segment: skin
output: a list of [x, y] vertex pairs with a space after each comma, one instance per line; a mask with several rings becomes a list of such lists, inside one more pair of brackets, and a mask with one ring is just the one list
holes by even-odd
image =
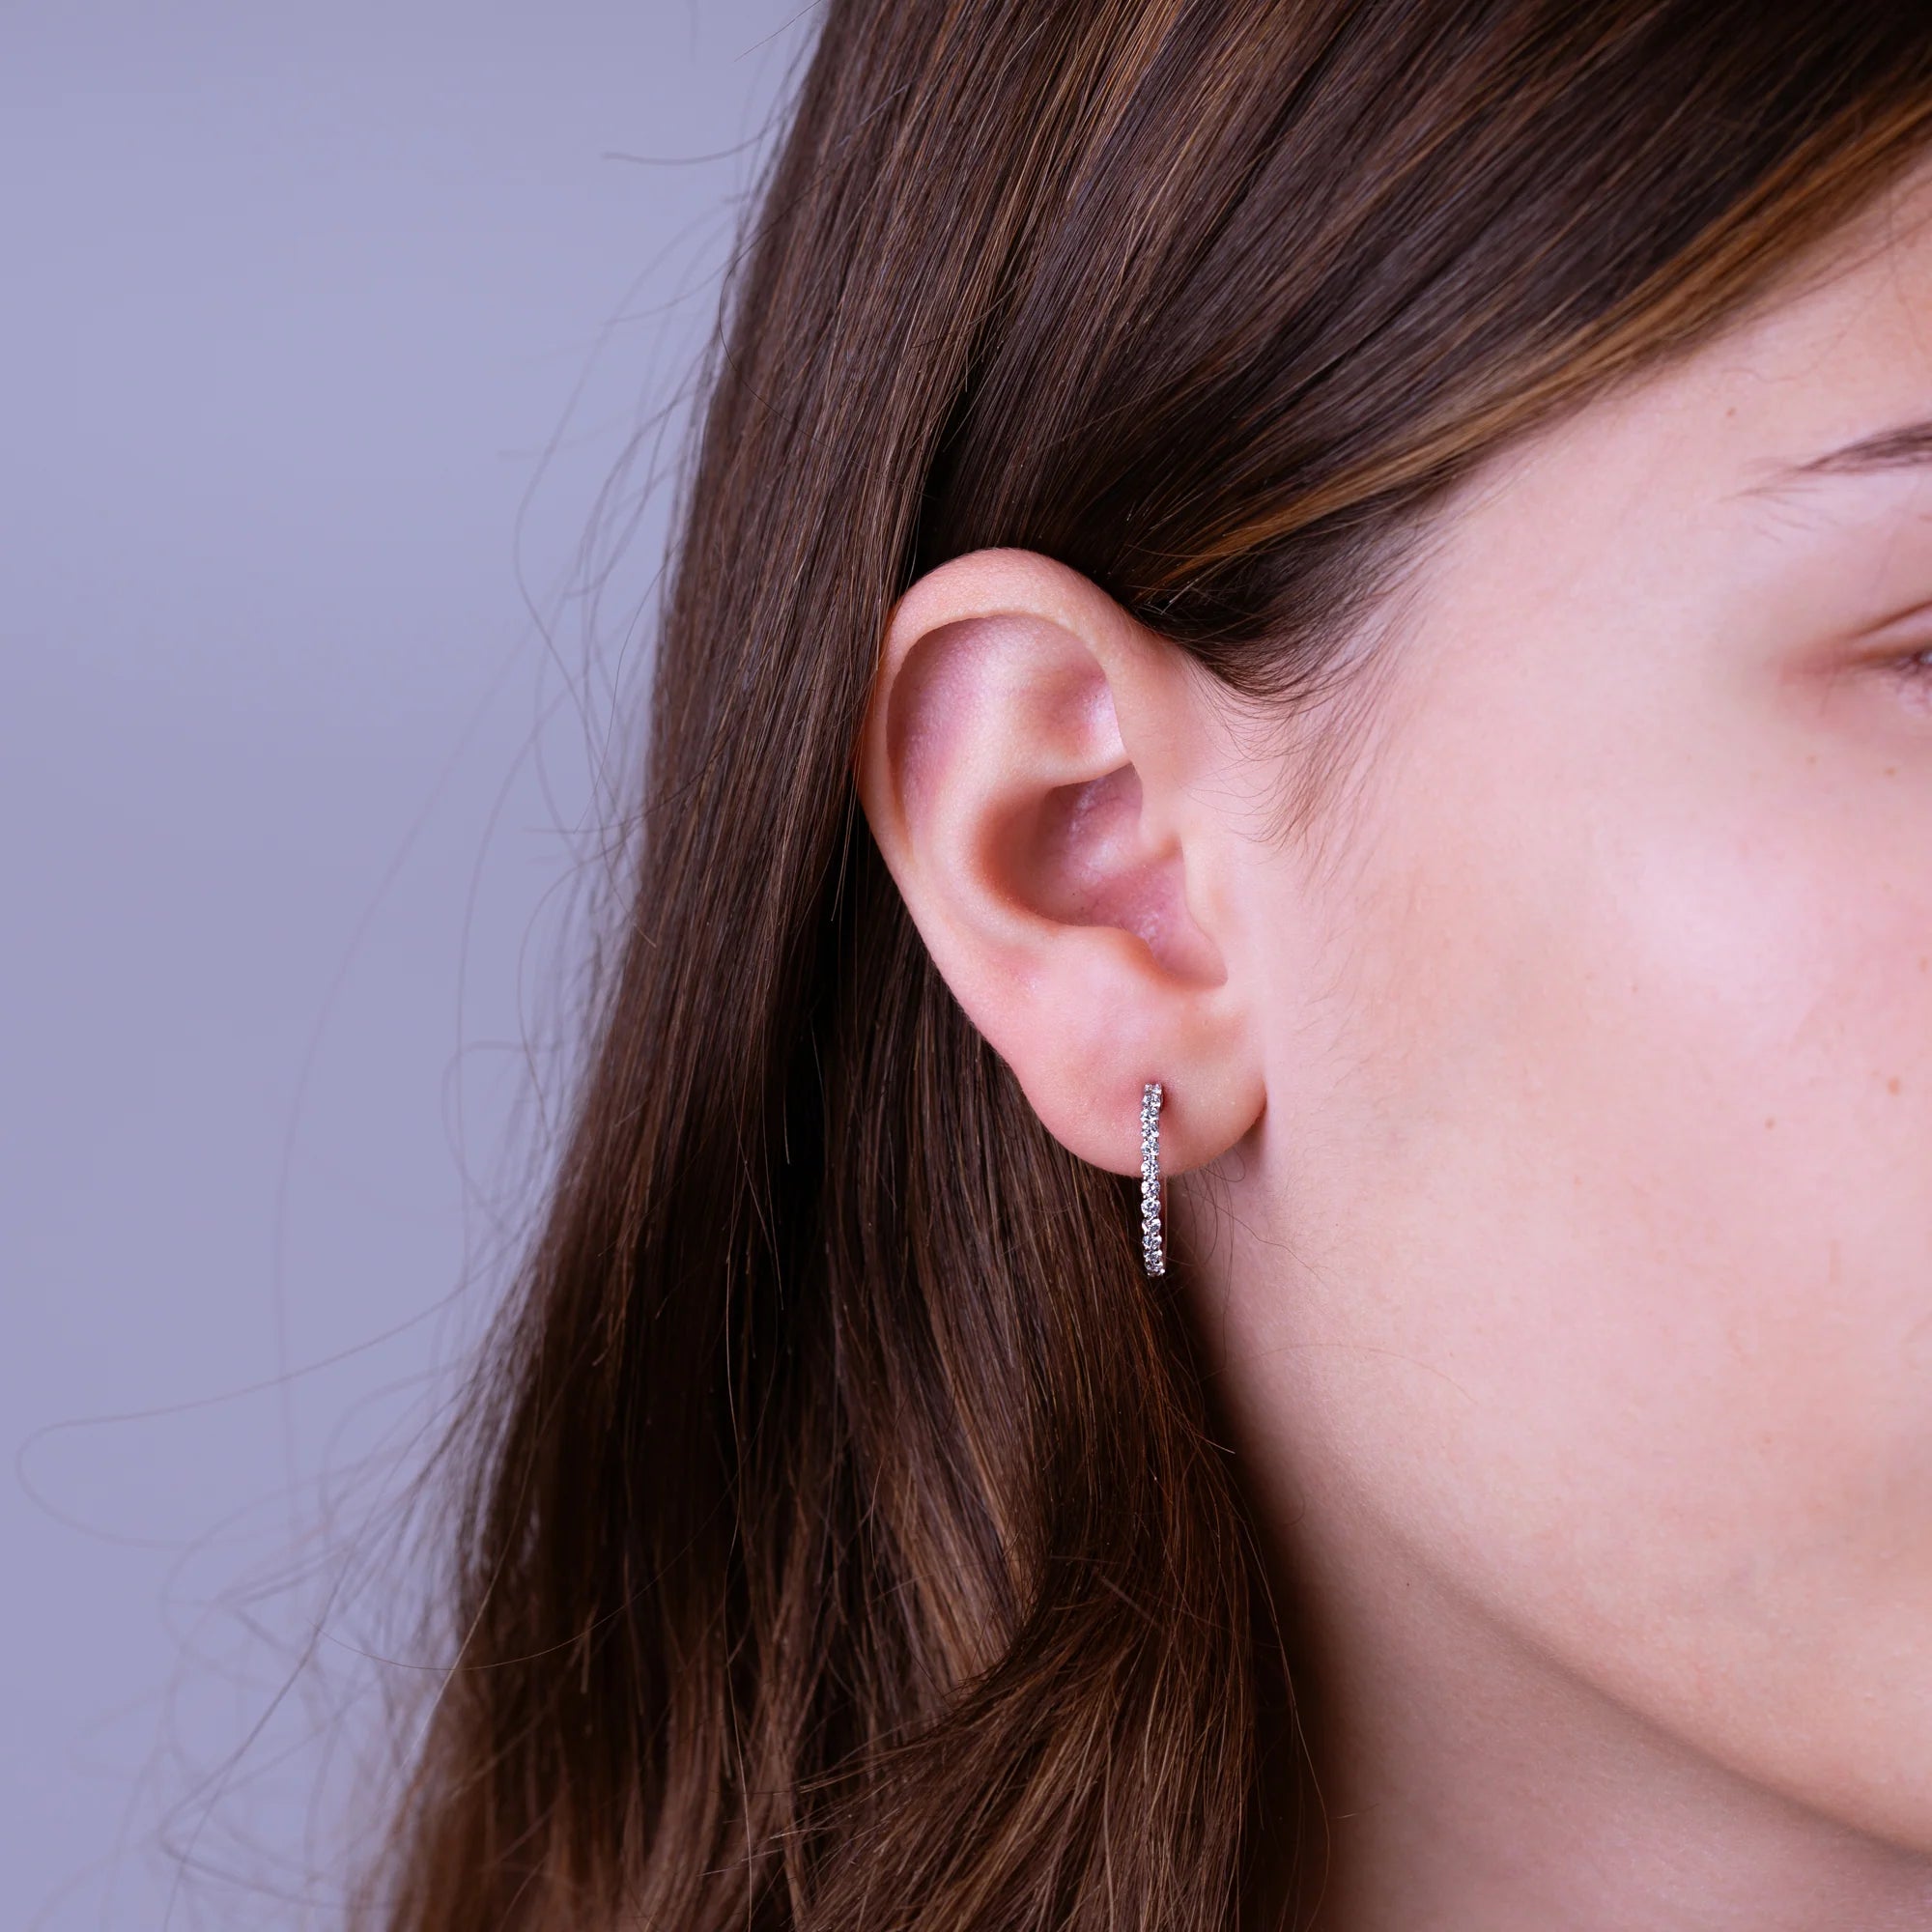
[[861, 754], [861, 792], [874, 835], [940, 969], [1055, 1135], [1083, 1159], [1136, 1173], [1141, 1083], [1162, 1078], [1171, 1238], [1286, 1598], [1305, 1630], [1296, 1683], [1331, 1840], [1294, 1909], [1332, 1932], [1932, 1926], [1932, 671], [1908, 665], [1932, 647], [1932, 460], [1805, 465], [1932, 412], [1932, 183], [1921, 175], [1862, 220], [1808, 273], [1705, 347], [1503, 452], [1456, 495], [1386, 620], [1377, 708], [1341, 804], [1284, 838], [1275, 806], [1303, 740], [1247, 709], [1073, 572], [1025, 552], [957, 557], [914, 585], [895, 611]]

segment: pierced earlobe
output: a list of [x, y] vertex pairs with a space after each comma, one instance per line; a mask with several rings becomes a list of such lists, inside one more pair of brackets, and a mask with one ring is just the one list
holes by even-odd
[[1159, 1112], [1163, 1095], [1162, 1085], [1156, 1081], [1145, 1085], [1141, 1113], [1142, 1157], [1141, 1183], [1143, 1258], [1145, 1272], [1151, 1277], [1165, 1274], [1164, 1235], [1159, 1152]]

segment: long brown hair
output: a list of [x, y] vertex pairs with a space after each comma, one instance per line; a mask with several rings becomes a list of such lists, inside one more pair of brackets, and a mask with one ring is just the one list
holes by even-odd
[[1504, 440], [1700, 339], [1899, 172], [1932, 126], [1932, 8], [1898, 0], [831, 0], [727, 289], [684, 486], [623, 895], [546, 1216], [440, 1467], [460, 1484], [447, 1610], [450, 1658], [366, 1913], [398, 1932], [760, 1928], [847, 1932], [1226, 1927], [1237, 1920], [1266, 1803], [1256, 1708], [1272, 1643], [1247, 1516], [1196, 1371], [1175, 1284], [1141, 1274], [1132, 1183], [1083, 1166], [1050, 1138], [934, 971], [857, 810], [850, 764], [889, 607], [922, 570], [980, 546], [1024, 546], [1069, 563], [1238, 690], [1293, 708], [1338, 685], [1359, 616], [1432, 502]]

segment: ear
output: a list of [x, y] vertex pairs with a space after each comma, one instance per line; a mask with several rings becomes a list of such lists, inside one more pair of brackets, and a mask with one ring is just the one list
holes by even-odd
[[989, 549], [953, 558], [917, 582], [893, 610], [856, 758], [859, 792], [875, 840], [938, 969], [972, 1021], [1009, 1066], [1046, 1127], [1081, 1159], [1121, 1174], [1138, 1172], [1143, 1085], [1162, 1081], [1162, 1171], [1175, 1174], [1213, 1159], [1244, 1135], [1263, 1113], [1264, 1089], [1238, 873], [1253, 845], [1236, 825], [1242, 787], [1225, 782], [1231, 734], [1207, 672], [1077, 573], [1036, 553]]

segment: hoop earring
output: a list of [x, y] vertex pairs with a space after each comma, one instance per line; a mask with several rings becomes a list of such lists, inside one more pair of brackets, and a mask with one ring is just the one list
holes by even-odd
[[1163, 1096], [1162, 1085], [1156, 1081], [1145, 1085], [1141, 1113], [1142, 1153], [1141, 1192], [1143, 1259], [1145, 1271], [1150, 1277], [1164, 1275], [1165, 1265], [1162, 1193], [1159, 1160], [1159, 1113]]

